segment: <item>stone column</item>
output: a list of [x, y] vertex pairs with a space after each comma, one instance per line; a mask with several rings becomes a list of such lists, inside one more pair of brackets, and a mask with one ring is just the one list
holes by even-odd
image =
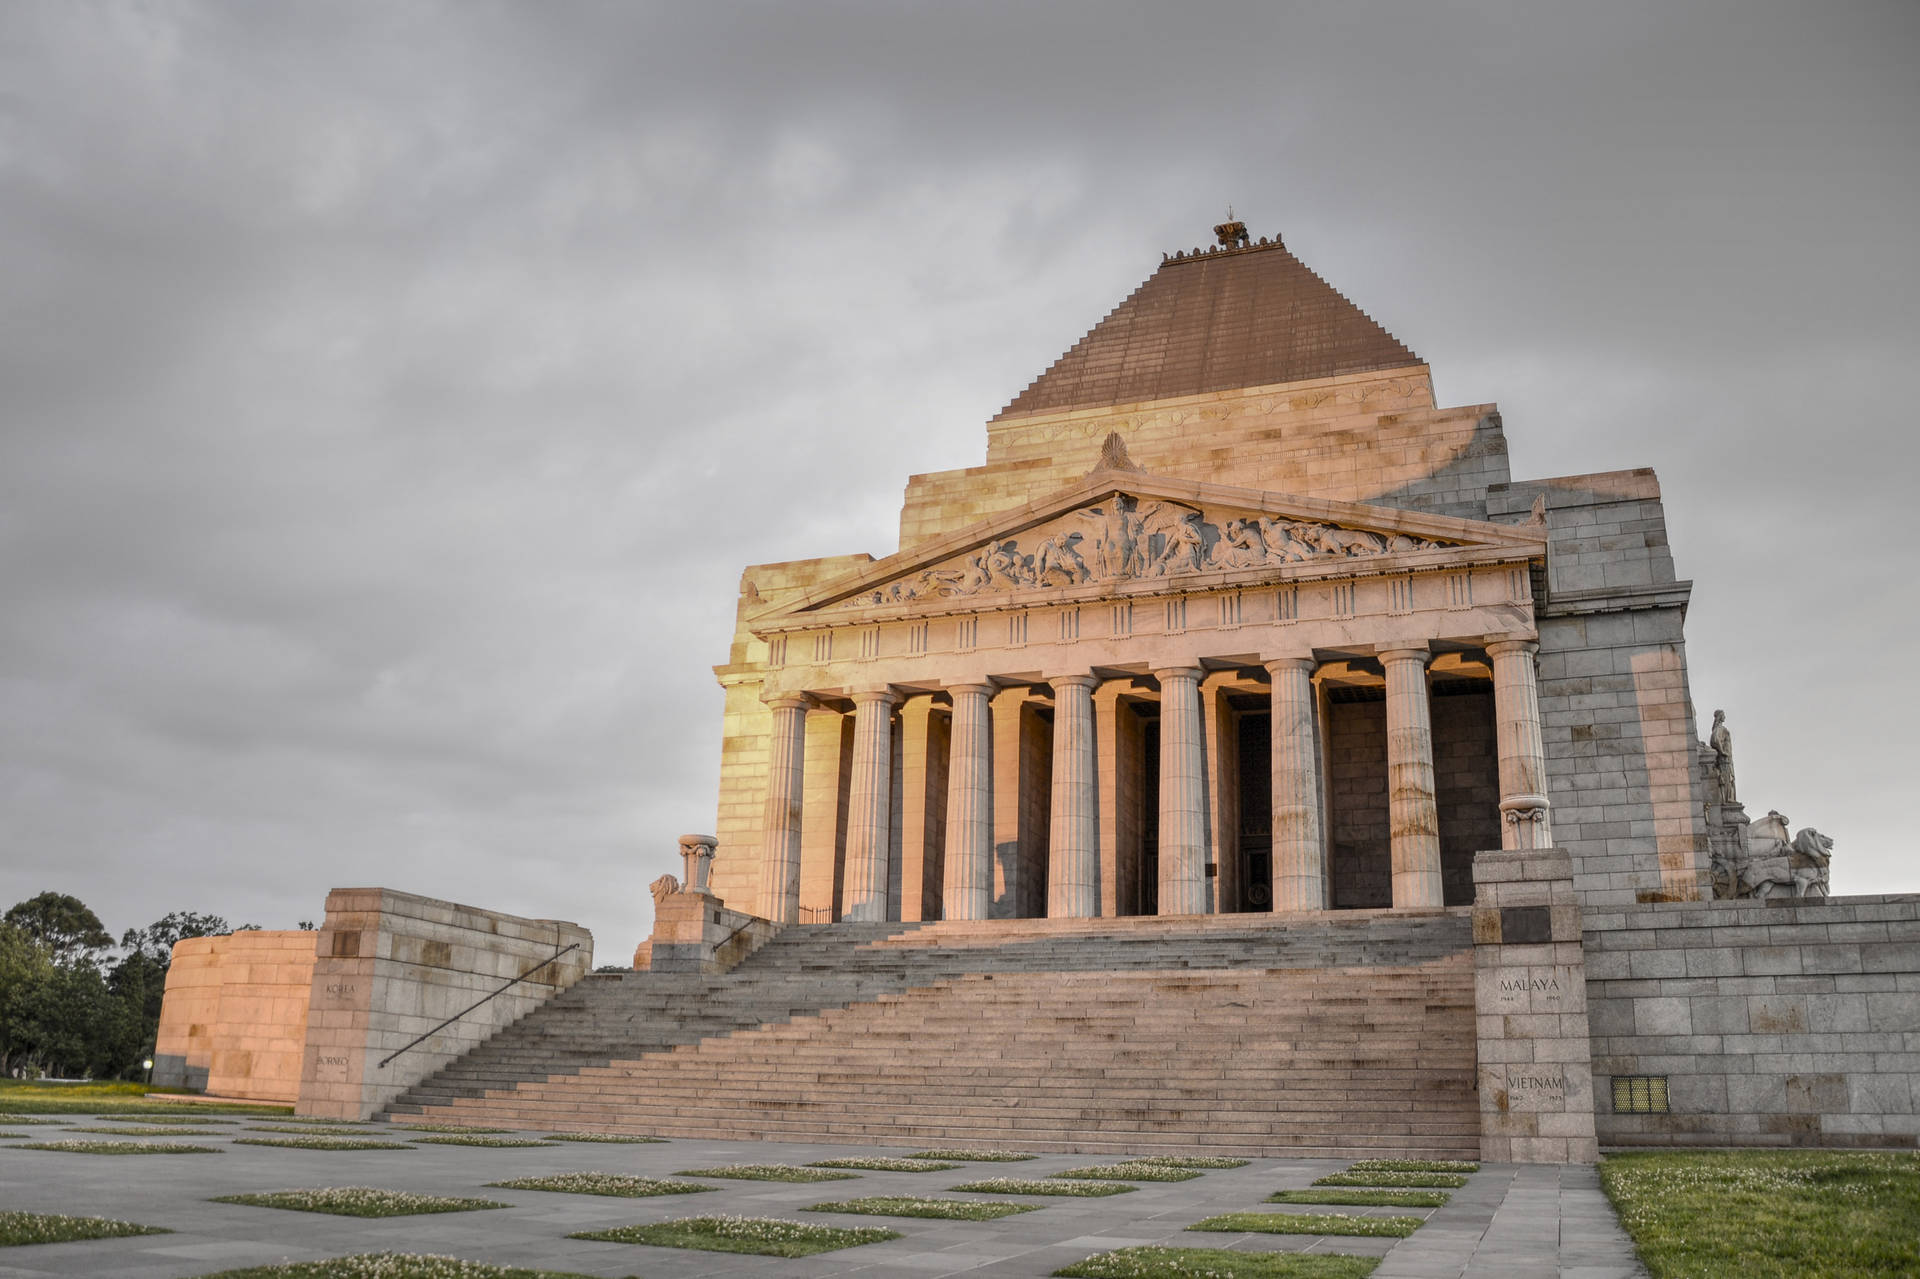
[[1485, 646], [1493, 666], [1499, 775], [1504, 849], [1544, 849], [1553, 847], [1535, 667], [1538, 643], [1530, 640], [1497, 640]]
[[886, 919], [888, 898], [888, 865], [892, 831], [892, 712], [900, 698], [888, 688], [853, 692], [855, 730], [841, 918], [847, 921], [880, 921]]
[[1385, 669], [1387, 696], [1386, 710], [1393, 908], [1398, 909], [1438, 908], [1444, 904], [1426, 664], [1429, 654], [1423, 647], [1385, 650], [1379, 655]]
[[1202, 727], [1197, 685], [1204, 672], [1196, 667], [1180, 667], [1154, 671], [1161, 685], [1159, 826], [1158, 835], [1158, 915], [1202, 914], [1206, 912], [1206, 832]]
[[1046, 908], [1048, 917], [1096, 917], [1100, 911], [1100, 847], [1097, 814], [1097, 779], [1092, 691], [1101, 681], [1090, 674], [1051, 678], [1055, 698], [1049, 839], [1049, 877]]
[[989, 918], [992, 880], [993, 808], [992, 769], [992, 729], [989, 700], [994, 690], [990, 684], [959, 684], [947, 688], [953, 703], [950, 745], [943, 891], [944, 919], [974, 920]]
[[1323, 837], [1322, 802], [1315, 709], [1317, 696], [1311, 677], [1317, 664], [1310, 658], [1280, 658], [1265, 664], [1272, 678], [1271, 733], [1272, 839], [1272, 899], [1275, 912], [1328, 909], [1328, 888]]
[[763, 819], [763, 838], [759, 892], [755, 914], [783, 925], [798, 922], [807, 698], [796, 693], [771, 700], [772, 726], [769, 742], [768, 786]]

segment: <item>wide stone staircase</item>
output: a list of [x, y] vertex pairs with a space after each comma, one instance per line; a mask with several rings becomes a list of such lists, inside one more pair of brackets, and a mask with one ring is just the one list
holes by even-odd
[[386, 1112], [395, 1119], [695, 1137], [994, 1146], [1101, 1153], [1190, 1150], [1333, 1157], [1393, 1153], [1472, 1157], [1478, 1149], [1472, 954], [1467, 913], [1456, 911], [832, 925], [790, 927], [726, 975], [602, 974], [590, 977], [401, 1096]]

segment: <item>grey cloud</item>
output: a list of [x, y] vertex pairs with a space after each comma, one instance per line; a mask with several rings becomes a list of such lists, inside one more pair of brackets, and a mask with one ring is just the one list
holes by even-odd
[[1916, 345], [1916, 14], [1910, 5], [1452, 5], [11, 5], [0, 20], [0, 848], [0, 893], [78, 892], [118, 929], [185, 906], [281, 925], [315, 914], [327, 886], [367, 880], [588, 923], [613, 960], [646, 930], [646, 884], [670, 859], [673, 835], [712, 822], [720, 699], [707, 668], [724, 658], [745, 563], [891, 548], [906, 476], [980, 461], [983, 422], [1175, 248], [1199, 243], [1229, 199], [1432, 361], [1443, 400], [1502, 404], [1520, 475], [1658, 466], [1682, 572], [1698, 580], [1689, 636], [1696, 699], [1733, 717], [1745, 788], [1840, 837], [1842, 889], [1903, 888], [1905, 727], [1917, 690], [1900, 642], [1915, 622], [1894, 525], [1915, 460], [1904, 375]]

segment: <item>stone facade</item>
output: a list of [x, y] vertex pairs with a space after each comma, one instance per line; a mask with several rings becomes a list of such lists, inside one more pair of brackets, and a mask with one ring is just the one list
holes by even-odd
[[756, 566], [745, 571], [731, 660], [716, 669], [727, 697], [714, 892], [775, 922], [1101, 916], [1461, 904], [1472, 900], [1472, 854], [1487, 847], [1557, 847], [1571, 856], [1575, 893], [1593, 907], [1697, 899], [1709, 879], [1682, 628], [1689, 584], [1675, 579], [1655, 478], [1644, 470], [1515, 482], [1497, 409], [1436, 406], [1428, 368], [1274, 241], [1174, 257], [989, 425], [986, 465], [909, 480], [898, 553]]

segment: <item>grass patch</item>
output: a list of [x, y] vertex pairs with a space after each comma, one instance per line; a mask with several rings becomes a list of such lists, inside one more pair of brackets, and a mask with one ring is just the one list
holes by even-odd
[[1628, 1154], [1608, 1157], [1600, 1166], [1601, 1182], [1653, 1278], [1754, 1279], [1759, 1276], [1801, 1276], [1836, 1279], [1920, 1272], [1920, 1155], [1808, 1150]]
[[290, 1106], [247, 1103], [211, 1103], [159, 1100], [175, 1094], [154, 1091], [144, 1084], [121, 1082], [77, 1083], [50, 1083], [0, 1079], [0, 1112], [10, 1115], [72, 1114], [102, 1117], [142, 1114], [166, 1114], [188, 1123], [204, 1122], [203, 1114], [291, 1115]]
[[1076, 1181], [1001, 1177], [989, 1178], [952, 1187], [953, 1191], [994, 1194], [1018, 1194], [1081, 1197], [1102, 1197], [1134, 1191], [1137, 1187], [1124, 1183], [1098, 1180]]
[[540, 1177], [522, 1178], [486, 1184], [491, 1188], [497, 1188], [638, 1198], [643, 1197], [716, 1191], [720, 1188], [694, 1182], [594, 1172], [574, 1172]]
[[1468, 1176], [1461, 1174], [1405, 1172], [1349, 1172], [1332, 1174], [1316, 1179], [1312, 1184], [1316, 1186], [1346, 1186], [1456, 1189], [1467, 1184]]
[[1212, 1249], [1147, 1246], [1123, 1249], [1098, 1255], [1052, 1272], [1070, 1279], [1364, 1279], [1380, 1264], [1377, 1258], [1320, 1254], [1246, 1252]]
[[916, 1173], [946, 1171], [959, 1167], [959, 1163], [910, 1158], [876, 1157], [851, 1157], [816, 1161], [808, 1166], [818, 1168], [835, 1168]]
[[0, 1211], [0, 1247], [31, 1245], [143, 1235], [172, 1233], [167, 1229], [102, 1218], [33, 1213], [21, 1211]]
[[445, 1197], [365, 1187], [333, 1187], [232, 1195], [213, 1198], [210, 1202], [226, 1203], [355, 1217], [374, 1218], [506, 1208], [512, 1205], [483, 1199]]
[[1423, 1218], [1410, 1216], [1372, 1216], [1336, 1213], [1272, 1213], [1238, 1212], [1209, 1217], [1185, 1228], [1191, 1231], [1377, 1237], [1407, 1237], [1423, 1224]]
[[594, 1143], [625, 1144], [664, 1144], [665, 1140], [658, 1137], [576, 1132], [547, 1134], [546, 1140]]
[[314, 1135], [291, 1137], [250, 1137], [235, 1138], [233, 1145], [244, 1145], [331, 1151], [381, 1150], [412, 1150], [411, 1145], [362, 1137], [346, 1137]]
[[579, 1273], [499, 1266], [439, 1255], [381, 1253], [356, 1255], [311, 1262], [293, 1262], [223, 1271], [202, 1279], [592, 1279]]
[[557, 1143], [538, 1138], [497, 1137], [493, 1136], [448, 1134], [409, 1138], [414, 1142], [421, 1144], [430, 1144], [504, 1148], [521, 1148], [553, 1146]]
[[1449, 1192], [1442, 1190], [1343, 1189], [1339, 1188], [1284, 1190], [1270, 1195], [1264, 1202], [1274, 1203], [1316, 1204], [1346, 1206], [1378, 1206], [1416, 1208], [1436, 1208], [1445, 1206], [1450, 1198]]
[[1195, 1170], [1164, 1164], [1155, 1164], [1142, 1161], [1126, 1161], [1114, 1164], [1090, 1166], [1049, 1174], [1053, 1178], [1093, 1180], [1176, 1182], [1194, 1179], [1203, 1174]]
[[1246, 1166], [1250, 1161], [1246, 1159], [1226, 1157], [1157, 1155], [1137, 1158], [1126, 1162], [1138, 1164], [1152, 1164], [1178, 1168], [1199, 1169], [1230, 1169]]
[[761, 1165], [739, 1164], [708, 1169], [682, 1170], [674, 1175], [776, 1182], [815, 1182], [857, 1178], [857, 1174], [791, 1165], [765, 1164]]
[[1042, 1205], [1002, 1202], [878, 1196], [845, 1201], [815, 1204], [802, 1211], [956, 1220], [991, 1220], [1038, 1210]]
[[376, 1139], [385, 1135], [364, 1128], [348, 1126], [335, 1126], [305, 1123], [250, 1124], [244, 1131], [322, 1136], [343, 1136]]
[[1463, 1160], [1375, 1159], [1362, 1159], [1349, 1165], [1348, 1171], [1374, 1172], [1380, 1171], [1449, 1173], [1469, 1174], [1479, 1171], [1480, 1165], [1477, 1161]]
[[76, 1139], [68, 1139], [24, 1144], [13, 1149], [37, 1150], [98, 1155], [152, 1155], [218, 1153], [215, 1148], [179, 1142], [146, 1142]]
[[0, 1114], [0, 1124], [11, 1126], [34, 1126], [59, 1125], [64, 1121], [21, 1114]]
[[693, 1218], [571, 1234], [569, 1238], [793, 1258], [899, 1238], [898, 1232], [874, 1227], [831, 1227], [767, 1218], [718, 1216]]
[[997, 1150], [934, 1149], [920, 1151], [909, 1157], [919, 1159], [948, 1160], [966, 1162], [1012, 1162], [1033, 1160], [1037, 1155], [1017, 1151]]
[[395, 1130], [401, 1130], [434, 1133], [475, 1134], [507, 1134], [519, 1131], [515, 1129], [446, 1124], [395, 1123], [390, 1126]]
[[220, 1136], [232, 1135], [226, 1130], [217, 1128], [192, 1128], [177, 1126], [119, 1125], [76, 1126], [69, 1131], [82, 1133], [145, 1137]]

